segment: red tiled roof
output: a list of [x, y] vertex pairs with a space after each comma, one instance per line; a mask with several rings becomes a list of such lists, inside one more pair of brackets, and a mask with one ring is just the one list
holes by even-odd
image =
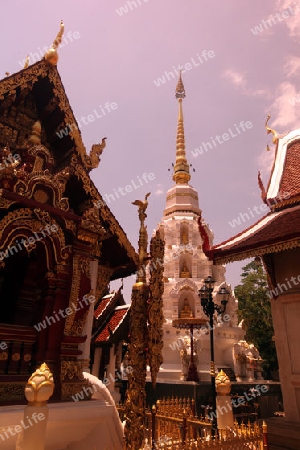
[[97, 320], [98, 319], [113, 301], [115, 294], [115, 293], [111, 294], [110, 294], [102, 298], [102, 299], [94, 312], [94, 316]]
[[109, 320], [100, 332], [95, 338], [95, 342], [107, 342], [109, 339], [116, 331], [124, 320], [128, 313], [129, 309], [129, 305], [125, 305], [127, 306], [118, 307], [115, 309]]
[[265, 199], [270, 204], [274, 205], [273, 209], [277, 210], [281, 208], [285, 205], [298, 203], [300, 199], [300, 174], [299, 170], [300, 160], [300, 130], [294, 130], [278, 140], [273, 166], [266, 191], [264, 191]]
[[207, 253], [209, 257], [219, 264], [244, 259], [249, 257], [258, 256], [283, 250], [285, 248], [294, 248], [300, 246], [300, 205], [291, 208], [287, 208], [281, 211], [270, 213], [264, 217], [247, 229], [233, 237], [211, 248]]
[[300, 157], [300, 142], [299, 140], [295, 142], [288, 146], [286, 156], [285, 164], [283, 173], [280, 185], [279, 194], [283, 195], [288, 192], [290, 198], [291, 197], [298, 196], [300, 193], [300, 173], [299, 169]]
[[[291, 132], [280, 138], [277, 144], [275, 157], [268, 185], [265, 191], [259, 175], [259, 183], [262, 193], [262, 197], [265, 202], [271, 208], [271, 212], [250, 227], [233, 237], [211, 248], [203, 248], [204, 253], [217, 264], [221, 264], [229, 262], [281, 251], [290, 248], [300, 247], [300, 129]], [[203, 231], [199, 222], [199, 231], [202, 237]]]

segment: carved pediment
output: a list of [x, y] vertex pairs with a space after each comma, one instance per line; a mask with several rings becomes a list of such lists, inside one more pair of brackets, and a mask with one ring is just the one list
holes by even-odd
[[179, 293], [184, 290], [189, 290], [194, 292], [197, 293], [198, 289], [198, 287], [196, 283], [190, 279], [184, 278], [186, 279], [183, 279], [177, 283], [176, 284], [171, 291], [170, 294], [171, 297], [178, 297]]
[[68, 198], [63, 197], [66, 179], [62, 183], [59, 178], [55, 176], [53, 177], [49, 172], [43, 171], [43, 172], [32, 174], [27, 174], [17, 181], [13, 188], [14, 192], [25, 197], [30, 198], [38, 202], [50, 204], [57, 208], [65, 211], [69, 211], [69, 205]]

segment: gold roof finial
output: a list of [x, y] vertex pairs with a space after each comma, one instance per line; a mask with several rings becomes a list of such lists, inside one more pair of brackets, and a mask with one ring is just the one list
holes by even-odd
[[189, 165], [186, 158], [185, 145], [184, 128], [182, 106], [182, 99], [185, 98], [185, 91], [181, 75], [181, 69], [180, 71], [179, 79], [176, 88], [175, 96], [178, 101], [179, 105], [178, 120], [177, 132], [176, 145], [176, 161], [174, 166], [173, 179], [177, 184], [187, 184], [191, 177], [189, 171]]
[[[268, 126], [268, 122], [271, 117], [272, 116], [268, 115], [265, 124], [266, 129], [268, 134], [272, 133], [273, 135], [273, 136], [272, 140], [273, 144], [277, 144], [278, 140], [279, 140], [279, 136], [277, 132], [273, 129], [272, 129]], [[268, 146], [267, 149], [268, 150], [269, 150]]]
[[26, 58], [23, 69], [26, 69], [29, 65], [29, 60], [30, 62], [29, 57], [29, 55], [27, 55]]
[[49, 50], [45, 53], [45, 60], [52, 65], [56, 65], [58, 61], [58, 56], [57, 49], [62, 40], [62, 38], [64, 31], [64, 25], [63, 20], [61, 20], [60, 27], [60, 29], [52, 45]]

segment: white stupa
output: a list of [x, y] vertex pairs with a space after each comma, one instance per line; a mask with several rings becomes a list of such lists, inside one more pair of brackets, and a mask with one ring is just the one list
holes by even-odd
[[[199, 232], [198, 222], [201, 215], [198, 198], [198, 193], [190, 184], [190, 166], [186, 159], [182, 103], [185, 93], [183, 83], [180, 75], [176, 90], [179, 108], [176, 148], [176, 160], [173, 173], [174, 186], [168, 190], [163, 218], [158, 226], [165, 241], [164, 280], [163, 311], [165, 319], [164, 334], [163, 362], [158, 377], [158, 381], [164, 381], [185, 380], [190, 358], [190, 338], [189, 331], [173, 327], [171, 322], [181, 317], [204, 319], [207, 323], [208, 319], [204, 312], [197, 292], [203, 285], [203, 280], [210, 275], [215, 281], [215, 287], [213, 295], [223, 286], [231, 292], [224, 317], [219, 316], [219, 323], [215, 325], [214, 333], [215, 365], [216, 369], [232, 369], [232, 374], [237, 371], [234, 347], [244, 336], [245, 332], [238, 325], [237, 309], [238, 303], [230, 287], [225, 281], [225, 266], [215, 266], [205, 255], [202, 249], [203, 242]], [[194, 330], [194, 357], [197, 367], [200, 381], [210, 381], [210, 348], [209, 333], [208, 329]], [[200, 220], [212, 245], [213, 234], [204, 220]], [[213, 300], [218, 303], [217, 296]]]

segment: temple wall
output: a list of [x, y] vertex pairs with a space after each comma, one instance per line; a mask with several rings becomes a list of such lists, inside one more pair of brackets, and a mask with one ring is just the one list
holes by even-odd
[[300, 323], [300, 282], [292, 280], [293, 276], [296, 280], [300, 272], [300, 249], [295, 249], [273, 254], [277, 285], [276, 287], [280, 295], [271, 301], [273, 321], [275, 333], [275, 341], [280, 370], [280, 380], [281, 380], [286, 420], [293, 422], [300, 422], [300, 356], [299, 351], [300, 337], [299, 333]]

